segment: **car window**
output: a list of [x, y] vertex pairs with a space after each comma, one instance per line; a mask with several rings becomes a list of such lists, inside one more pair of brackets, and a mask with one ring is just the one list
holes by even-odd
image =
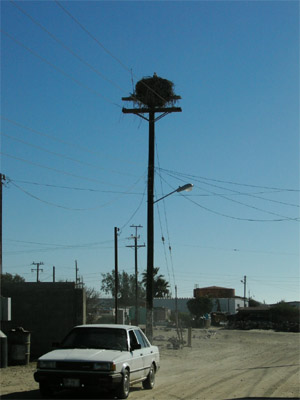
[[86, 348], [107, 349], [127, 351], [127, 339], [126, 330], [121, 329], [101, 328], [76, 328], [70, 332], [70, 333], [65, 339], [62, 344], [62, 348]]
[[134, 346], [134, 345], [138, 344], [138, 341], [135, 334], [133, 330], [130, 330], [129, 333], [130, 343], [130, 347]]
[[139, 343], [141, 344], [142, 348], [149, 347], [149, 345], [145, 339], [145, 338], [141, 331], [140, 330], [136, 330], [134, 331]]

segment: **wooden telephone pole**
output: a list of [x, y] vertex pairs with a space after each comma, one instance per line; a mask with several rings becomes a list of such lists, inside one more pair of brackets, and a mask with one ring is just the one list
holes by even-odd
[[114, 237], [115, 257], [115, 324], [119, 323], [118, 322], [118, 294], [119, 289], [118, 274], [118, 234], [119, 228], [115, 227], [114, 227]]
[[35, 272], [36, 270], [37, 274], [37, 282], [39, 282], [39, 272], [42, 271], [43, 273], [43, 269], [40, 268], [40, 265], [44, 265], [44, 263], [42, 262], [33, 262], [32, 265], [36, 265], [36, 269], [31, 269], [32, 272]]
[[[174, 112], [181, 112], [181, 107], [165, 107], [165, 103], [171, 103], [181, 98], [180, 96], [170, 95], [166, 98], [165, 94], [156, 88], [155, 82], [163, 83], [163, 79], [157, 77], [155, 73], [153, 78], [145, 79], [138, 82], [136, 86], [136, 91], [139, 84], [145, 85], [147, 94], [143, 97], [136, 94], [133, 96], [121, 98], [124, 101], [132, 101], [136, 103], [145, 105], [145, 107], [140, 107], [128, 109], [123, 107], [122, 112], [125, 114], [134, 114], [144, 119], [149, 122], [149, 140], [148, 163], [147, 216], [147, 274], [146, 297], [146, 333], [150, 341], [152, 341], [153, 333], [153, 301], [154, 255], [154, 215], [153, 211], [154, 199], [154, 180], [155, 158], [155, 122], [167, 115]], [[151, 82], [154, 82], [152, 87]], [[155, 115], [159, 113], [157, 117]]]
[[2, 274], [2, 187], [6, 179], [5, 175], [1, 174], [0, 175], [0, 277]]
[[139, 246], [137, 241], [139, 237], [137, 234], [137, 229], [143, 227], [140, 225], [131, 225], [130, 227], [136, 228], [135, 229], [135, 236], [130, 237], [135, 240], [134, 241], [134, 245], [130, 245], [125, 247], [135, 248], [135, 324], [137, 327], [139, 323], [139, 319], [138, 296], [138, 261], [137, 252], [138, 248], [143, 247], [145, 247], [145, 244]]

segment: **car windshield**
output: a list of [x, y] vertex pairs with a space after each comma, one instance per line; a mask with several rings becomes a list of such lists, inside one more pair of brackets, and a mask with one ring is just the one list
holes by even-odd
[[62, 343], [61, 348], [82, 348], [105, 349], [125, 351], [127, 350], [127, 337], [126, 330], [122, 329], [102, 328], [75, 328], [69, 333]]

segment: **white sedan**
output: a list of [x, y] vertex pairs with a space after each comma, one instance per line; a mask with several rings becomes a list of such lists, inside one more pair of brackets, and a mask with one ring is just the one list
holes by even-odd
[[129, 396], [130, 385], [142, 382], [144, 389], [153, 389], [155, 381], [155, 375], [159, 368], [159, 351], [156, 346], [152, 346], [142, 330], [138, 327], [129, 325], [95, 324], [77, 326], [73, 328], [60, 345], [58, 349], [49, 352], [38, 359], [37, 370], [34, 374], [34, 378], [39, 384], [41, 395], [46, 397], [60, 390], [67, 389], [82, 389], [90, 387], [101, 390], [107, 390], [120, 399], [125, 399]]

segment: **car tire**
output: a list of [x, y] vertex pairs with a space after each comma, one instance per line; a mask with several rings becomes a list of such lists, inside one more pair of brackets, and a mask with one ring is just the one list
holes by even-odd
[[128, 397], [130, 389], [130, 374], [128, 370], [125, 370], [124, 374], [123, 375], [122, 381], [117, 390], [116, 393], [117, 398], [121, 399], [125, 399]]
[[153, 363], [151, 366], [148, 374], [146, 380], [145, 379], [142, 383], [144, 389], [153, 389], [153, 388], [155, 384], [155, 367]]
[[46, 383], [44, 382], [40, 382], [39, 385], [39, 390], [42, 398], [51, 398], [53, 396], [54, 392], [52, 388]]

